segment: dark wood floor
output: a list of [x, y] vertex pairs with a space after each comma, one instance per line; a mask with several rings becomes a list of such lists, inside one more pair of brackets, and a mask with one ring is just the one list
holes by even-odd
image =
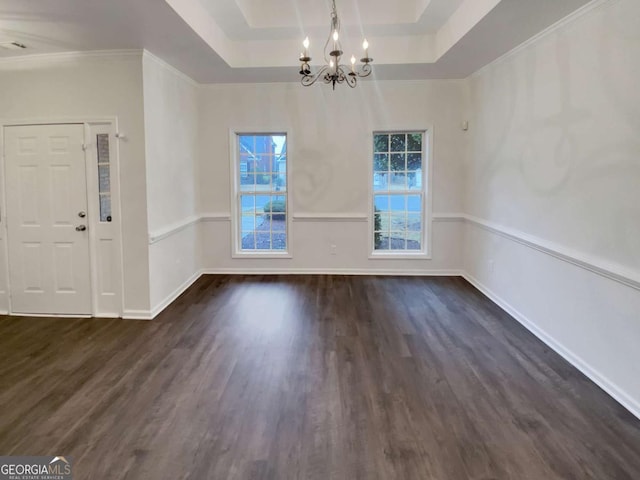
[[637, 480], [640, 476], [640, 422], [463, 280], [458, 278], [392, 278], [328, 276], [274, 277], [204, 276], [154, 322], [113, 320], [0, 318], [0, 455], [66, 455], [74, 458], [76, 479], [215, 479], [392, 479]]

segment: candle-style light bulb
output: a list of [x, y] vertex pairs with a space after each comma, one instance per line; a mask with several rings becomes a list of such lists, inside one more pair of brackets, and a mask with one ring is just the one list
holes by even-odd
[[368, 52], [369, 44], [366, 38], [365, 38], [363, 42], [363, 48], [365, 52], [365, 59], [369, 59], [369, 56]]
[[303, 43], [304, 49], [304, 57], [309, 57], [309, 53], [308, 51], [310, 43], [309, 40], [308, 36], [304, 39]]
[[337, 42], [339, 38], [339, 34], [337, 30], [334, 30], [333, 34], [333, 38], [334, 42]]
[[351, 66], [352, 72], [356, 73], [355, 72], [355, 67], [356, 59], [354, 55], [352, 55], [351, 58]]

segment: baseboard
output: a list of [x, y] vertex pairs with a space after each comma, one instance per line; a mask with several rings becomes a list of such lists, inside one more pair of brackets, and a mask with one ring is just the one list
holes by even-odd
[[333, 275], [356, 276], [463, 276], [462, 270], [453, 269], [433, 270], [380, 269], [296, 269], [286, 268], [278, 269], [270, 268], [266, 269], [252, 268], [215, 268], [211, 269], [204, 269], [201, 273], [206, 274], [233, 275]]
[[147, 310], [124, 310], [122, 318], [126, 320], [152, 320], [153, 318], [151, 314], [151, 311]]
[[123, 314], [123, 319], [136, 320], [151, 320], [155, 318], [181, 295], [185, 291], [194, 283], [198, 280], [203, 273], [203, 271], [201, 270], [194, 273], [194, 274], [151, 310], [126, 310]]
[[553, 339], [553, 337], [535, 325], [536, 324], [496, 294], [474, 277], [465, 272], [462, 275], [467, 281], [520, 323], [544, 343], [575, 367], [636, 417], [640, 419], [640, 404], [614, 383], [609, 380], [580, 357]]
[[182, 284], [178, 287], [168, 296], [151, 310], [151, 318], [154, 318], [158, 315], [164, 310], [172, 303], [185, 291], [202, 276], [203, 272], [202, 270], [196, 272]]
[[318, 275], [389, 276], [462, 276], [462, 270], [421, 270], [411, 271], [388, 269], [381, 270], [353, 269], [234, 269], [204, 269], [197, 272], [151, 310], [124, 310], [122, 319], [131, 320], [151, 320], [156, 317], [203, 275]]
[[9, 315], [15, 317], [21, 317], [44, 318], [58, 318], [62, 319], [66, 318], [71, 319], [83, 319], [98, 318], [91, 315], [83, 314], [54, 314], [32, 313], [12, 312], [11, 314], [7, 313], [6, 315]]

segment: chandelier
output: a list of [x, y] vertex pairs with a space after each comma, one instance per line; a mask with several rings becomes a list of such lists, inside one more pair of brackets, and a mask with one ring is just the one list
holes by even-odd
[[335, 0], [332, 0], [331, 25], [331, 30], [324, 48], [324, 53], [325, 65], [320, 68], [317, 72], [313, 73], [309, 64], [311, 58], [309, 55], [309, 39], [307, 36], [303, 43], [304, 51], [300, 56], [301, 68], [300, 72], [301, 78], [301, 82], [303, 86], [310, 86], [321, 80], [326, 84], [332, 84], [334, 91], [336, 84], [347, 83], [352, 89], [356, 86], [358, 77], [366, 77], [370, 75], [372, 71], [370, 63], [374, 60], [369, 57], [368, 50], [369, 45], [365, 37], [363, 42], [364, 56], [361, 60], [362, 64], [360, 68], [356, 67], [356, 58], [353, 54], [350, 60], [351, 66], [341, 65], [340, 61], [343, 54], [342, 48], [340, 42], [340, 22], [336, 8]]

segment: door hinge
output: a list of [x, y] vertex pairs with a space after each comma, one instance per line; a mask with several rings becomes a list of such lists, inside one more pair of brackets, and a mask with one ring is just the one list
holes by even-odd
[[83, 151], [87, 151], [87, 150], [89, 147], [89, 145], [84, 143], [83, 142], [82, 147]]

